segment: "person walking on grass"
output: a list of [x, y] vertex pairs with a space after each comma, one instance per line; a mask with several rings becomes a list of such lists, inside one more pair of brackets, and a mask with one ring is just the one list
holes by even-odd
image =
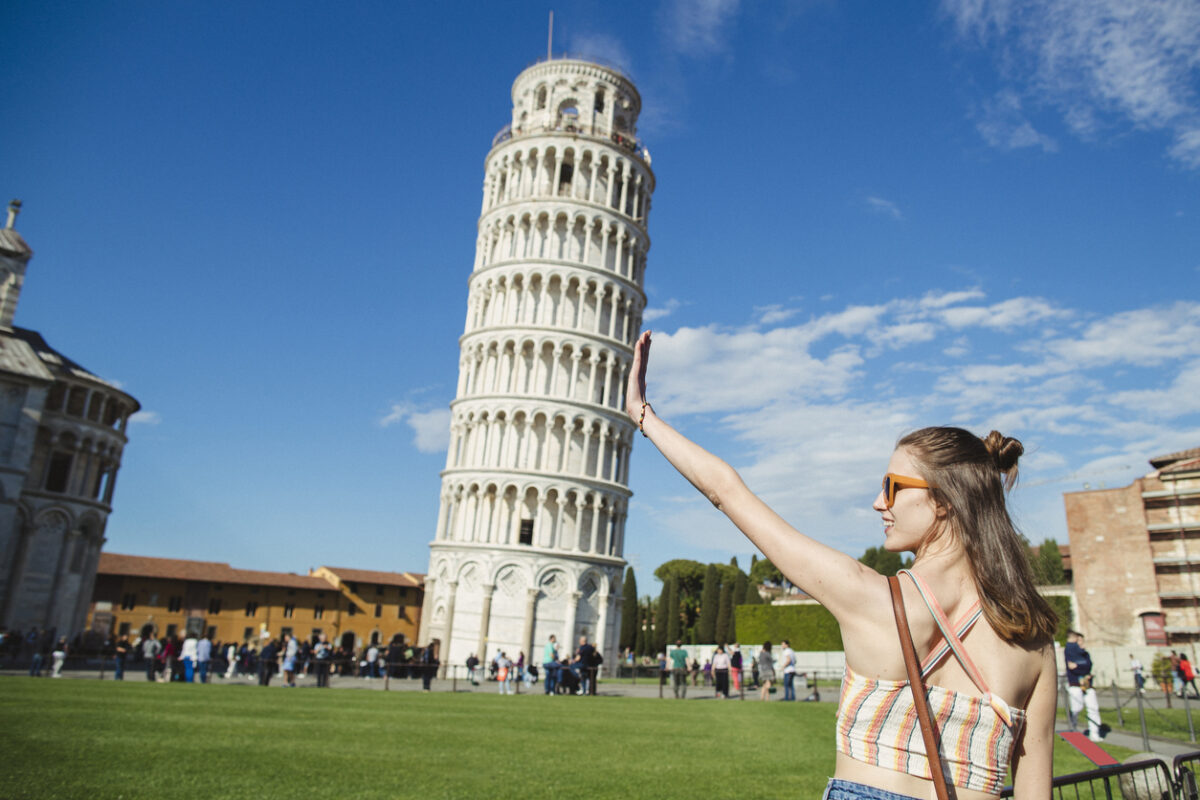
[[784, 691], [783, 701], [795, 701], [796, 658], [788, 640], [784, 639], [781, 643], [781, 659], [783, 675]]
[[759, 685], [760, 700], [768, 701], [771, 684], [775, 678], [774, 661], [772, 654], [772, 645], [771, 641], [766, 641], [759, 652], [756, 660]]
[[728, 699], [729, 691], [730, 657], [725, 650], [724, 645], [719, 645], [711, 660], [711, 667], [715, 690], [715, 696], [719, 699]]
[[[872, 507], [882, 519], [883, 547], [891, 553], [915, 553], [914, 565], [893, 582], [849, 556], [800, 533], [751, 492], [734, 469], [672, 428], [647, 401], [646, 379], [651, 337], [647, 330], [636, 340], [624, 408], [643, 435], [795, 585], [826, 607], [839, 623], [846, 663], [838, 712], [835, 769], [824, 800], [929, 798], [947, 775], [961, 800], [998, 798], [1011, 765], [1015, 797], [1032, 799], [1050, 796], [1057, 678], [1053, 641], [1058, 618], [1035, 587], [1024, 543], [1007, 512], [1005, 493], [1015, 484], [1022, 443], [993, 431], [985, 439], [955, 427], [922, 428], [902, 436], [895, 445]], [[943, 774], [933, 781], [916, 711], [894, 608], [904, 612], [931, 701], [938, 714]], [[824, 478], [817, 463], [812, 465], [814, 477]]]
[[686, 699], [688, 672], [688, 653], [682, 646], [682, 640], [676, 640], [674, 649], [669, 652], [673, 690], [675, 699]]

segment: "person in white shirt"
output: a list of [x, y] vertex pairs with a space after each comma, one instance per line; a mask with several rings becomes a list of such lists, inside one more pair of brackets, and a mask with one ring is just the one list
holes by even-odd
[[208, 672], [210, 664], [212, 651], [212, 643], [208, 637], [204, 635], [197, 643], [197, 649], [196, 660], [199, 673], [199, 681], [202, 683], [208, 683]]
[[795, 701], [796, 697], [795, 694], [794, 683], [796, 675], [796, 658], [788, 640], [783, 640], [780, 659], [783, 666], [784, 694], [783, 701]]
[[1144, 672], [1144, 668], [1141, 662], [1132, 654], [1130, 654], [1130, 667], [1133, 673], [1136, 690], [1141, 694], [1145, 694], [1144, 689], [1145, 679]]
[[198, 641], [195, 636], [189, 633], [183, 643], [180, 654], [180, 658], [184, 666], [185, 682], [194, 682], [196, 664], [198, 649]]

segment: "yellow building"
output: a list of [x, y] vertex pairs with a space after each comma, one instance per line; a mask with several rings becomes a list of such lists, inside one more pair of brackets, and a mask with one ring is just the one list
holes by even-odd
[[324, 632], [334, 644], [357, 649], [368, 643], [389, 643], [397, 634], [412, 642], [417, 632], [423, 595], [423, 575], [320, 567], [307, 575], [238, 569], [222, 563], [101, 553], [88, 621], [88, 629], [103, 636], [137, 635], [149, 625], [157, 636], [206, 633], [213, 641], [240, 642], [289, 633], [306, 640]]

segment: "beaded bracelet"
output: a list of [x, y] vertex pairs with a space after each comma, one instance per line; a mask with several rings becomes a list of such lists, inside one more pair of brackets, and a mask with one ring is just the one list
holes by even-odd
[[647, 437], [644, 430], [644, 422], [647, 408], [653, 409], [649, 402], [643, 401], [643, 406], [639, 420], [638, 425], [643, 437]]

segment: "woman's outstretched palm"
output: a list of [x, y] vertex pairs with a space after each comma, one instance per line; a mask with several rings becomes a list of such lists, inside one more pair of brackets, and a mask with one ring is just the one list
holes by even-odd
[[651, 341], [651, 332], [647, 330], [642, 332], [634, 346], [634, 356], [626, 391], [626, 413], [636, 422], [641, 417], [642, 409], [646, 399], [646, 372]]

